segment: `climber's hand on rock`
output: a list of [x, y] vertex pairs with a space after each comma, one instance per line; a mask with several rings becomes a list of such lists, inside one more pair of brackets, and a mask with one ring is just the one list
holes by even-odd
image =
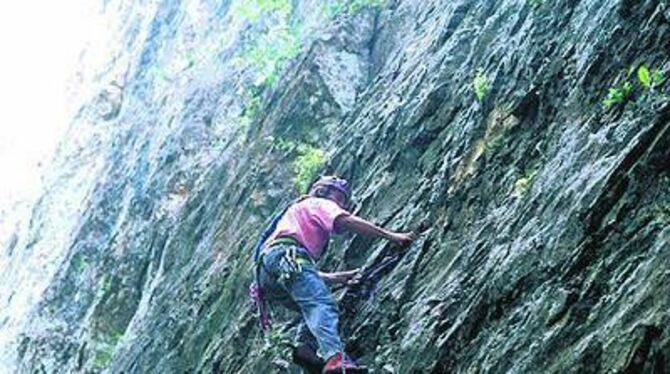
[[417, 238], [417, 234], [414, 232], [410, 232], [406, 233], [394, 233], [392, 236], [392, 241], [399, 245], [401, 248], [405, 248], [409, 247], [412, 243]]
[[360, 268], [348, 271], [344, 271], [335, 273], [336, 275], [337, 282], [350, 285], [358, 282], [357, 277], [360, 274], [361, 270]]
[[349, 285], [355, 285], [359, 283], [360, 283], [362, 275], [362, 268], [358, 268], [347, 272], [347, 277], [346, 284]]
[[359, 280], [357, 276], [360, 274], [361, 270], [360, 268], [348, 271], [328, 273], [320, 273], [321, 276], [326, 282], [334, 284], [345, 284], [350, 285], [358, 283]]

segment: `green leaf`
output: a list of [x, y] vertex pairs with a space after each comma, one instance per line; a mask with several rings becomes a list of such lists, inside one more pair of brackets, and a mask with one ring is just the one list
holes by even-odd
[[663, 84], [665, 80], [663, 73], [659, 70], [655, 70], [653, 74], [652, 73], [651, 83], [651, 87], [654, 88], [659, 86]]
[[640, 82], [646, 89], [650, 89], [652, 86], [652, 81], [650, 73], [647, 67], [643, 65], [639, 67], [637, 74]]

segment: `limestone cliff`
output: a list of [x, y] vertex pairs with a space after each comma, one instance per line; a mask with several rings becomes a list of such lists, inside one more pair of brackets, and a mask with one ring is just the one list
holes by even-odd
[[[107, 1], [106, 12], [119, 20], [107, 70], [99, 72], [100, 92], [81, 108], [55, 158], [49, 187], [34, 207], [25, 228], [4, 248], [3, 303], [26, 305], [26, 318], [1, 321], [16, 334], [15, 370], [19, 372], [231, 373], [298, 372], [293, 365], [285, 369], [280, 352], [265, 346], [247, 299], [253, 243], [273, 212], [292, 199], [315, 172], [335, 172], [353, 183], [357, 214], [397, 230], [411, 230], [423, 222], [431, 226], [365, 297], [341, 291], [342, 333], [349, 349], [377, 373], [522, 372], [667, 372], [670, 365], [670, 127], [669, 89], [670, 5], [666, 0], [547, 0], [229, 1]], [[335, 241], [321, 267], [332, 270], [374, 265], [384, 259], [392, 248], [388, 243], [345, 235]], [[21, 295], [21, 285], [41, 283], [44, 293]], [[35, 270], [38, 254], [49, 257], [48, 266]]]

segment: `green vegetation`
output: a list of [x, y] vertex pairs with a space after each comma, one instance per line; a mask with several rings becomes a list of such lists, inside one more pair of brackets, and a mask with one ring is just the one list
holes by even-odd
[[107, 368], [113, 356], [114, 346], [105, 344], [100, 348], [95, 350], [94, 358], [93, 363], [94, 368], [100, 370]]
[[[652, 73], [645, 65], [641, 65], [637, 70], [637, 81], [642, 88], [648, 90], [653, 90], [661, 86], [665, 81], [664, 73], [657, 69]], [[608, 109], [616, 105], [624, 103], [631, 97], [634, 87], [632, 83], [627, 81], [617, 87], [613, 87], [609, 89], [607, 97], [603, 101], [603, 106]], [[627, 72], [627, 79], [630, 79], [635, 71], [634, 67], [631, 66]]]
[[125, 336], [125, 332], [115, 332], [110, 338], [113, 346], [115, 346], [120, 342], [122, 342]]
[[[259, 25], [263, 31], [243, 52], [234, 59], [233, 64], [239, 68], [252, 70], [255, 74], [253, 86], [263, 89], [275, 87], [281, 73], [286, 67], [289, 61], [298, 56], [303, 49], [303, 28], [299, 25], [291, 24], [289, 18], [293, 10], [292, 0], [251, 0], [240, 3], [234, 10], [235, 16]], [[332, 18], [340, 14], [354, 14], [364, 9], [384, 6], [387, 0], [347, 0], [331, 3], [327, 8], [328, 17]], [[259, 94], [248, 95], [244, 104], [245, 108], [239, 123], [243, 127], [248, 126], [255, 118], [260, 107], [260, 101]]]
[[609, 89], [608, 95], [604, 101], [603, 100], [603, 105], [608, 109], [615, 105], [617, 105], [626, 102], [632, 93], [633, 87], [631, 83], [626, 82], [619, 87], [614, 87]]
[[[670, 223], [670, 204], [661, 202], [657, 204], [654, 208], [654, 215], [656, 216], [657, 220], [663, 223], [663, 224], [667, 224]], [[668, 181], [666, 177], [666, 182]]]
[[96, 298], [101, 300], [104, 298], [108, 297], [108, 295], [112, 288], [112, 280], [110, 275], [104, 274], [102, 280], [101, 278], [100, 285], [96, 293]]
[[477, 69], [474, 79], [473, 84], [475, 94], [479, 102], [483, 102], [487, 95], [490, 89], [488, 79], [484, 73], [482, 69]]
[[125, 336], [124, 332], [116, 332], [103, 342], [99, 343], [96, 347], [94, 354], [93, 365], [95, 369], [102, 370], [108, 367], [113, 355], [115, 349], [118, 344], [123, 341]]
[[292, 11], [292, 4], [291, 0], [247, 0], [239, 4], [241, 5], [234, 10], [234, 11], [237, 16], [255, 23], [265, 14], [271, 13], [276, 14], [281, 17], [287, 17]]
[[323, 167], [326, 161], [326, 156], [324, 151], [311, 145], [304, 143], [281, 139], [272, 139], [277, 150], [289, 155], [297, 155], [292, 164], [292, 170], [294, 174], [294, 183], [297, 189], [301, 193], [306, 193], [311, 183], [316, 177], [319, 172]]
[[537, 173], [537, 169], [528, 173], [524, 176], [520, 178], [515, 182], [514, 186], [514, 190], [512, 196], [518, 198], [522, 198], [526, 196], [531, 187], [535, 177]]
[[266, 87], [271, 87], [275, 84], [279, 74], [286, 65], [288, 61], [295, 57], [301, 52], [302, 46], [300, 41], [301, 37], [301, 31], [297, 28], [278, 27], [271, 30], [267, 33], [259, 37], [255, 45], [246, 51], [235, 60], [235, 64], [240, 67], [252, 67], [259, 75], [258, 81]]
[[262, 343], [262, 347], [257, 339], [256, 343], [255, 343], [260, 356], [270, 358], [270, 360], [287, 358], [291, 356], [291, 347], [293, 346], [293, 342], [284, 325], [272, 329], [269, 334], [265, 334]]
[[484, 153], [488, 154], [492, 154], [496, 152], [499, 148], [501, 148], [505, 141], [505, 133], [500, 133], [493, 137], [484, 144]]
[[651, 84], [651, 88], [655, 88], [661, 85], [665, 82], [665, 78], [662, 72], [656, 69], [652, 75]]
[[235, 13], [240, 17], [255, 23], [259, 21], [263, 15], [271, 15], [277, 18], [273, 22], [269, 22], [265, 31], [254, 43], [235, 59], [234, 64], [243, 68], [252, 67], [259, 75], [258, 82], [267, 87], [273, 87], [278, 77], [278, 73], [285, 67], [286, 62], [299, 54], [302, 47], [300, 40], [301, 34], [299, 27], [288, 27], [288, 19], [293, 9], [291, 0], [253, 0], [243, 2], [235, 9]]
[[306, 193], [311, 183], [323, 167], [326, 161], [325, 154], [323, 150], [314, 147], [306, 144], [300, 144], [297, 148], [298, 156], [293, 163], [293, 170], [295, 174], [294, 183], [299, 192]]
[[241, 127], [246, 127], [254, 120], [258, 113], [261, 105], [260, 94], [264, 89], [273, 87], [276, 83], [280, 73], [285, 67], [288, 61], [300, 53], [302, 46], [300, 41], [301, 33], [299, 27], [288, 27], [288, 19], [293, 10], [292, 0], [252, 0], [239, 3], [234, 10], [235, 14], [242, 19], [257, 23], [263, 17], [268, 15], [272, 17], [260, 24], [264, 32], [258, 37], [234, 59], [233, 64], [242, 69], [251, 69], [255, 73], [254, 81], [247, 90], [243, 104], [244, 109], [239, 122]]
[[648, 90], [658, 87], [664, 83], [665, 79], [662, 72], [656, 69], [652, 74], [649, 70], [645, 65], [639, 67], [637, 72], [638, 80], [643, 87]]
[[639, 82], [646, 88], [649, 89], [651, 88], [651, 76], [649, 71], [647, 67], [643, 65], [641, 66], [640, 66], [637, 73]]
[[[273, 361], [277, 359], [284, 359], [291, 356], [291, 349], [294, 345], [289, 335], [285, 323], [276, 325], [267, 333], [257, 335], [253, 340], [253, 344], [252, 355], [255, 357], [262, 357], [270, 361]], [[224, 288], [226, 291], [228, 288]]]
[[78, 273], [81, 273], [85, 271], [89, 266], [89, 264], [85, 257], [81, 256], [75, 261], [75, 269], [76, 267]]
[[244, 108], [243, 113], [240, 119], [240, 126], [247, 127], [253, 120], [257, 115], [259, 111], [261, 103], [261, 99], [260, 94], [256, 91], [248, 91], [244, 99]]
[[291, 153], [295, 152], [298, 145], [299, 144], [293, 141], [281, 139], [281, 138], [277, 139], [271, 138], [271, 139], [274, 143], [277, 149], [287, 154], [291, 154]]
[[[302, 27], [291, 23], [289, 18], [293, 10], [292, 0], [249, 0], [241, 3], [233, 10], [236, 16], [258, 25], [263, 31], [233, 62], [238, 68], [251, 69], [255, 74], [253, 86], [265, 89], [274, 87], [279, 79], [280, 74], [286, 67], [288, 62], [300, 54], [303, 48], [303, 37], [304, 33]], [[383, 6], [387, 0], [347, 0], [331, 3], [327, 8], [327, 15], [331, 18], [343, 13], [354, 14], [364, 9]], [[257, 93], [252, 98], [245, 100], [245, 108], [239, 124], [244, 127], [250, 124], [257, 114], [260, 104]]]
[[387, 0], [349, 0], [347, 1], [339, 1], [329, 4], [327, 8], [327, 13], [330, 18], [334, 18], [343, 14], [354, 15], [366, 8], [380, 8], [384, 6]]

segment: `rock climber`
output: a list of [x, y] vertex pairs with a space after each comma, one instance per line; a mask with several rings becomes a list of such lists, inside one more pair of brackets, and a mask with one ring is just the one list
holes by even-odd
[[275, 222], [275, 228], [263, 243], [257, 261], [258, 266], [257, 281], [265, 300], [274, 303], [279, 303], [302, 314], [299, 338], [301, 346], [294, 350], [294, 356], [316, 351], [323, 364], [322, 373], [356, 373], [365, 372], [365, 368], [354, 361], [343, 352], [343, 344], [338, 331], [339, 316], [337, 306], [326, 283], [348, 283], [358, 274], [358, 270], [330, 273], [318, 272], [316, 264], [323, 256], [332, 234], [346, 230], [362, 235], [387, 239], [403, 247], [409, 246], [416, 238], [416, 234], [389, 231], [351, 213], [347, 210], [351, 195], [351, 190], [346, 180], [333, 176], [325, 176], [319, 178], [311, 187], [307, 196], [291, 204]]

